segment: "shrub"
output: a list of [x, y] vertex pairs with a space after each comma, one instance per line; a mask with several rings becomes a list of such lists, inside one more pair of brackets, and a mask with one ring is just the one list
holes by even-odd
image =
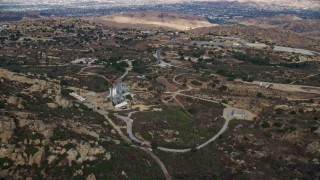
[[2, 109], [6, 106], [5, 105], [3, 101], [0, 101], [0, 109]]
[[270, 128], [270, 124], [268, 122], [264, 121], [261, 126], [263, 127], [261, 128]]
[[79, 108], [83, 110], [84, 111], [88, 111], [89, 109], [87, 106], [81, 103], [79, 106]]
[[53, 140], [58, 140], [62, 139], [66, 136], [64, 131], [63, 131], [59, 129], [55, 129], [53, 132], [53, 134], [51, 138]]
[[153, 149], [157, 149], [158, 147], [158, 146], [157, 142], [152, 142], [151, 145], [152, 150]]
[[273, 126], [278, 127], [280, 128], [282, 125], [283, 124], [279, 122], [275, 122], [273, 125]]
[[38, 148], [33, 145], [27, 144], [26, 146], [25, 153], [29, 155], [34, 155], [37, 151], [38, 153]]
[[129, 94], [125, 96], [127, 97], [126, 98], [130, 100], [132, 100], [132, 96]]
[[192, 153], [196, 153], [198, 149], [197, 148], [193, 148], [189, 151]]
[[223, 85], [219, 87], [219, 90], [222, 92], [227, 90], [229, 88], [227, 86]]
[[7, 168], [13, 165], [13, 161], [10, 159], [6, 157], [4, 158], [0, 158], [0, 168], [3, 169]]
[[203, 84], [201, 82], [194, 80], [190, 82], [192, 83], [192, 84], [197, 86], [201, 86]]

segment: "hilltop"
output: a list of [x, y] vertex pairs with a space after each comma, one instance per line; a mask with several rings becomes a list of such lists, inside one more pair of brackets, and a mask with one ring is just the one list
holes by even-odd
[[87, 18], [93, 21], [98, 22], [105, 24], [109, 26], [117, 27], [121, 28], [126, 27], [139, 28], [137, 29], [144, 28], [162, 28], [174, 30], [185, 30], [198, 28], [203, 27], [210, 27], [214, 25], [207, 21], [205, 18], [193, 15], [181, 14], [162, 11], [148, 11], [144, 12], [131, 12], [106, 16]]

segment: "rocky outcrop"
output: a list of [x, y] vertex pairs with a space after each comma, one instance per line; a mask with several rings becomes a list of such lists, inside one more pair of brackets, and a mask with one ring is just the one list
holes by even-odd
[[73, 106], [73, 103], [65, 99], [58, 95], [58, 96], [55, 97], [55, 103], [56, 103], [63, 108], [69, 108]]
[[308, 152], [314, 154], [320, 154], [320, 143], [318, 141], [314, 141], [316, 142], [313, 142], [307, 145], [306, 150]]
[[12, 153], [11, 155], [11, 159], [14, 163], [16, 165], [25, 165], [26, 163], [25, 159], [21, 153]]
[[10, 157], [12, 153], [13, 153], [15, 149], [15, 145], [4, 145], [2, 144], [0, 148], [0, 158]]
[[42, 147], [39, 151], [29, 158], [29, 163], [28, 163], [29, 165], [36, 164], [39, 166], [40, 165], [42, 160], [43, 160], [44, 156], [44, 150]]
[[14, 132], [15, 127], [16, 129], [16, 123], [15, 125], [14, 119], [6, 117], [4, 117], [4, 119], [0, 121], [0, 140], [1, 144], [7, 144], [8, 142], [11, 138]]
[[289, 106], [285, 105], [276, 105], [274, 108], [274, 109], [287, 110], [289, 109]]
[[61, 88], [59, 84], [55, 82], [49, 82], [44, 80], [34, 79], [30, 78], [25, 75], [12, 72], [5, 69], [0, 69], [0, 78], [3, 78], [11, 81], [15, 81], [20, 83], [24, 83], [32, 85], [28, 90], [31, 92], [40, 91], [42, 91], [49, 88], [56, 90], [56, 92], [61, 92]]
[[44, 138], [47, 139], [51, 137], [53, 133], [53, 131], [55, 127], [55, 125], [48, 125], [43, 122], [44, 121], [38, 120], [33, 120], [19, 119], [18, 122], [20, 127], [23, 127], [28, 126], [29, 129], [33, 131], [38, 132], [44, 135]]
[[51, 155], [47, 158], [48, 164], [51, 164], [57, 160], [58, 160], [58, 157], [55, 155]]
[[7, 99], [7, 103], [18, 107], [19, 109], [23, 109], [25, 107], [21, 104], [23, 100], [23, 99], [19, 97], [11, 96]]
[[55, 109], [59, 106], [57, 104], [53, 103], [47, 103], [47, 106], [52, 109]]
[[70, 129], [75, 132], [79, 134], [83, 134], [91, 136], [97, 139], [101, 138], [100, 137], [98, 133], [101, 133], [102, 130], [97, 128], [96, 127], [93, 131], [93, 128], [89, 126], [86, 126], [78, 122], [72, 121], [64, 121], [64, 122], [60, 124], [66, 128]]
[[68, 156], [67, 157], [68, 160], [71, 161], [76, 161], [77, 160], [78, 152], [76, 150], [72, 149], [68, 150], [70, 151], [67, 151]]
[[91, 175], [87, 176], [86, 180], [96, 180], [96, 178], [94, 174], [89, 174]]

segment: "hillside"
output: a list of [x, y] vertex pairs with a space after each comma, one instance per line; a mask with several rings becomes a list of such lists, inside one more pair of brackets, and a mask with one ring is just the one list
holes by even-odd
[[118, 14], [107, 16], [89, 18], [89, 20], [102, 23], [110, 26], [122, 28], [127, 27], [136, 28], [140, 29], [141, 28], [163, 28], [175, 30], [186, 30], [204, 27], [214, 26], [204, 18], [198, 16], [182, 14], [174, 13], [170, 13], [162, 11], [148, 11], [146, 12], [130, 12], [122, 14]]
[[289, 30], [285, 30], [278, 28], [263, 28], [255, 26], [215, 26], [217, 27], [201, 28], [190, 31], [196, 33], [202, 33], [206, 34], [210, 33], [218, 35], [238, 37], [248, 39], [254, 39], [260, 42], [263, 42], [269, 44], [273, 44], [287, 46], [291, 47], [304, 48], [316, 51], [320, 51], [320, 45], [319, 47], [320, 42], [319, 40], [308, 37], [302, 35]]
[[274, 5], [290, 7], [310, 8], [319, 8], [320, 6], [319, 1], [317, 0], [237, 0], [238, 2], [255, 3], [261, 4]]
[[265, 19], [252, 19], [254, 18], [246, 19], [237, 19], [232, 21], [244, 25], [251, 25], [258, 26], [262, 28], [281, 28], [283, 29], [292, 31], [300, 34], [307, 35], [312, 38], [320, 39], [320, 21], [318, 20], [308, 20], [299, 18], [294, 16], [280, 15], [281, 16], [276, 16], [271, 18]]

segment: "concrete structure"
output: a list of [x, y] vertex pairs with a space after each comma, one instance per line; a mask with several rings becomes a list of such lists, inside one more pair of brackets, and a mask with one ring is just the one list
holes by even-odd
[[247, 115], [248, 114], [244, 111], [236, 109], [232, 110], [232, 114], [231, 112], [233, 118], [240, 119], [244, 119]]
[[75, 98], [81, 102], [85, 102], [86, 100], [86, 99], [77, 94], [73, 92], [73, 93], [68, 94]]
[[128, 103], [125, 101], [121, 103], [116, 105], [115, 108], [119, 108], [124, 109], [128, 107]]
[[117, 105], [123, 103], [125, 99], [125, 94], [129, 92], [129, 90], [130, 90], [128, 85], [124, 83], [119, 83], [117, 84], [111, 88], [109, 90], [108, 98], [115, 104]]
[[98, 60], [99, 59], [91, 58], [79, 58], [81, 59], [77, 59], [71, 62], [73, 64], [84, 64], [88, 66], [90, 66]]
[[264, 82], [259, 82], [258, 85], [262, 87], [268, 88], [274, 86], [272, 84]]

